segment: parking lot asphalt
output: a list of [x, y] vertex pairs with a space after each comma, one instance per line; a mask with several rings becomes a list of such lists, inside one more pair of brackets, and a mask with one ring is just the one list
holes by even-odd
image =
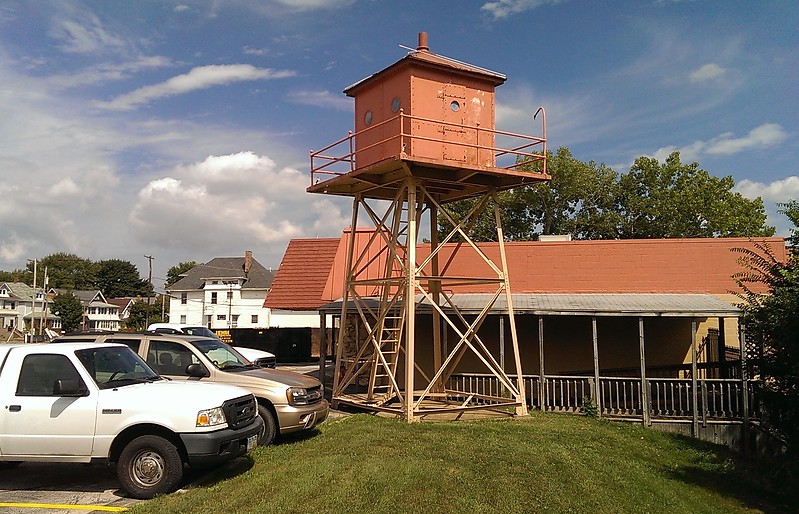
[[125, 497], [120, 489], [114, 468], [104, 464], [73, 464], [23, 463], [11, 468], [0, 469], [0, 514], [12, 513], [37, 514], [71, 514], [91, 512], [107, 512], [122, 511], [140, 501]]

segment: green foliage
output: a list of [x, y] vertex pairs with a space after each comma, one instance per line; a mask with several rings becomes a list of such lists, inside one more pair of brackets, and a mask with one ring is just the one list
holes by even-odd
[[164, 321], [161, 317], [162, 307], [162, 302], [161, 297], [151, 298], [149, 306], [146, 298], [139, 299], [133, 303], [130, 309], [130, 313], [128, 318], [125, 322], [125, 328], [136, 331], [145, 330], [149, 323], [154, 323]]
[[178, 264], [169, 268], [167, 272], [167, 278], [164, 286], [166, 289], [181, 279], [182, 275], [199, 264], [194, 261], [188, 261], [186, 262], [181, 262]]
[[[761, 199], [750, 200], [732, 191], [734, 184], [732, 177], [716, 178], [700, 168], [697, 163], [682, 164], [678, 152], [671, 154], [663, 165], [653, 158], [642, 157], [636, 160], [629, 173], [620, 175], [603, 164], [578, 161], [567, 148], [560, 148], [555, 155], [548, 153], [548, 170], [552, 177], [550, 181], [499, 193], [496, 198], [503, 219], [503, 232], [506, 240], [533, 240], [540, 234], [571, 234], [574, 239], [599, 239], [772, 236], [775, 228], [765, 225], [766, 213]], [[477, 241], [495, 241], [497, 236], [492, 205], [490, 201], [487, 209], [474, 220], [470, 236]], [[445, 207], [455, 220], [461, 220], [474, 206], [477, 199], [451, 203]], [[438, 221], [440, 239], [453, 228], [441, 214]], [[541, 163], [533, 163], [526, 168], [537, 172]]]
[[11, 272], [4, 271], [0, 270], [0, 282], [19, 282], [27, 284], [33, 284], [33, 272], [26, 270], [18, 269]]
[[765, 225], [766, 215], [762, 199], [750, 200], [732, 191], [735, 184], [731, 176], [720, 178], [711, 176], [696, 163], [681, 164], [679, 152], [673, 152], [662, 165], [657, 159], [642, 157], [636, 160], [629, 173], [622, 175], [619, 181], [618, 207], [621, 219], [617, 234], [619, 238], [737, 237], [768, 236], [774, 235], [774, 228]]
[[[745, 325], [750, 359], [761, 380], [760, 399], [764, 408], [764, 419], [767, 429], [787, 444], [789, 452], [794, 458], [799, 458], [799, 260], [794, 258], [785, 263], [778, 261], [767, 246], [759, 244], [756, 250], [738, 249], [741, 255], [740, 262], [749, 270], [738, 274], [734, 277], [744, 292], [741, 296], [745, 301], [741, 306], [745, 312], [742, 321]], [[765, 285], [768, 291], [762, 294], [754, 289], [753, 284]]]
[[582, 399], [581, 411], [582, 411], [584, 415], [594, 418], [598, 418], [599, 412], [598, 407], [591, 396], [584, 396]]
[[[49, 286], [53, 288], [71, 290], [91, 290], [96, 288], [98, 266], [90, 260], [82, 258], [76, 255], [59, 252], [44, 257], [37, 264], [39, 274], [43, 273], [44, 268], [47, 268], [49, 279]], [[28, 269], [32, 272], [34, 264], [28, 263]]]
[[51, 311], [56, 314], [61, 318], [62, 331], [66, 333], [80, 329], [83, 316], [83, 310], [80, 301], [70, 292], [57, 295], [54, 299], [52, 304]]
[[139, 272], [136, 266], [130, 262], [118, 259], [102, 260], [97, 263], [96, 282], [96, 287], [102, 291], [105, 296], [109, 298], [142, 296], [147, 295], [148, 289], [148, 282], [140, 277]]
[[799, 203], [795, 200], [790, 200], [789, 202], [777, 204], [780, 208], [779, 212], [787, 216], [794, 226], [791, 230], [791, 235], [788, 239], [791, 245], [799, 245], [799, 220]]

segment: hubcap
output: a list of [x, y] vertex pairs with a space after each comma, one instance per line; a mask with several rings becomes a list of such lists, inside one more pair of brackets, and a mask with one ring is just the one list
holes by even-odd
[[144, 486], [151, 486], [158, 483], [164, 475], [165, 471], [165, 465], [162, 456], [155, 452], [149, 450], [140, 453], [134, 461], [133, 472], [133, 477], [135, 481]]

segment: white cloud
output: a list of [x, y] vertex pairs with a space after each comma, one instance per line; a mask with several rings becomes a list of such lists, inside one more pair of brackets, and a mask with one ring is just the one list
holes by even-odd
[[267, 55], [268, 54], [268, 50], [264, 48], [255, 48], [247, 46], [246, 45], [243, 49], [244, 54], [248, 55], [263, 56]]
[[793, 199], [799, 199], [799, 177], [795, 176], [791, 176], [784, 179], [774, 181], [770, 183], [764, 183], [746, 179], [741, 180], [735, 185], [735, 190], [748, 198], [752, 198], [760, 197], [767, 201], [771, 201], [775, 203], [784, 203]]
[[71, 74], [54, 75], [48, 78], [49, 83], [58, 87], [76, 87], [126, 79], [135, 74], [143, 71], [173, 66], [173, 60], [163, 56], [140, 56], [127, 62], [113, 63], [103, 63], [84, 69], [77, 73]]
[[652, 156], [663, 161], [669, 154], [675, 151], [680, 151], [682, 160], [687, 162], [696, 161], [703, 155], [731, 155], [755, 149], [773, 147], [780, 144], [788, 138], [788, 134], [781, 125], [772, 123], [765, 123], [753, 129], [745, 136], [736, 139], [731, 132], [724, 133], [708, 141], [696, 141], [684, 147], [679, 147], [672, 145], [659, 148]]
[[481, 10], [488, 12], [495, 18], [504, 18], [510, 15], [515, 14], [534, 9], [546, 5], [556, 5], [564, 0], [497, 0], [483, 4]]
[[189, 10], [190, 9], [188, 5], [182, 4], [178, 4], [180, 5], [176, 5], [173, 10], [175, 12], [184, 12]]
[[725, 75], [727, 70], [714, 63], [710, 63], [702, 66], [689, 75], [689, 80], [692, 82], [703, 82], [715, 79]]
[[287, 95], [288, 100], [297, 104], [307, 105], [349, 112], [353, 110], [353, 99], [339, 94], [335, 94], [328, 91], [295, 91]]
[[194, 68], [187, 73], [173, 77], [162, 83], [143, 87], [129, 93], [119, 96], [108, 102], [99, 102], [95, 105], [103, 108], [113, 110], [133, 110], [136, 106], [161, 98], [182, 94], [215, 86], [244, 81], [277, 79], [295, 76], [295, 72], [290, 70], [274, 70], [266, 68], [258, 68], [248, 64], [233, 64], [229, 65], [207, 65]]
[[56, 39], [61, 41], [60, 48], [67, 53], [78, 53], [82, 54], [93, 53], [105, 53], [111, 50], [118, 50], [128, 46], [124, 40], [107, 32], [98, 17], [89, 11], [84, 11], [79, 14], [80, 19], [66, 19], [56, 20], [49, 34]]
[[179, 249], [189, 255], [206, 255], [209, 250], [226, 249], [228, 253], [243, 251], [247, 248], [275, 246], [279, 256], [291, 238], [309, 236], [319, 229], [340, 231], [346, 224], [345, 212], [332, 201], [309, 195], [304, 189], [310, 184], [308, 174], [291, 168], [278, 168], [272, 159], [247, 151], [227, 155], [209, 156], [203, 161], [175, 167], [167, 177], [153, 180], [141, 190], [129, 217], [129, 221], [137, 238], [163, 249]]
[[300, 10], [323, 9], [331, 9], [343, 7], [351, 5], [356, 1], [354, 0], [277, 0], [278, 3], [290, 8]]

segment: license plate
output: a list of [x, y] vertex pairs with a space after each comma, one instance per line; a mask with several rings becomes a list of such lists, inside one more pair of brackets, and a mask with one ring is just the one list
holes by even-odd
[[255, 448], [257, 444], [257, 435], [248, 436], [246, 448], [248, 452]]

